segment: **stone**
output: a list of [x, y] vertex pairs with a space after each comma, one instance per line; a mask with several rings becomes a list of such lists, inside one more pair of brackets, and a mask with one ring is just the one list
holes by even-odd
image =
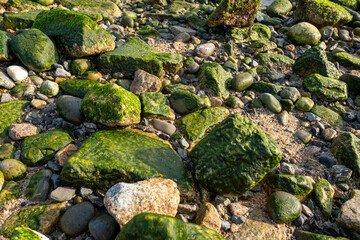
[[[170, 27], [170, 30], [175, 36], [181, 33], [186, 33], [190, 35], [191, 36], [192, 36], [196, 35], [197, 31], [191, 28], [184, 27], [182, 26], [174, 25]], [[173, 1], [176, 2], [180, 2], [178, 1]], [[181, 3], [185, 3], [183, 2], [181, 1]], [[186, 3], [188, 3], [187, 1]]]
[[307, 22], [300, 22], [291, 27], [287, 33], [290, 39], [296, 42], [297, 44], [302, 45], [316, 45], [320, 40], [321, 39], [321, 35], [318, 29], [313, 25]]
[[[0, 193], [0, 208], [8, 201], [13, 199], [17, 199], [20, 197], [21, 191], [22, 190], [20, 185], [17, 183], [13, 181], [8, 181], [7, 183]], [[1, 189], [3, 184], [1, 184], [0, 189]]]
[[[60, 217], [60, 211], [65, 207], [66, 203], [65, 201], [64, 203], [48, 204], [37, 205], [20, 209], [11, 214], [5, 221], [2, 227], [1, 234], [5, 237], [10, 237], [16, 228], [21, 226], [24, 227], [28, 227], [36, 231], [38, 231], [44, 234], [49, 234], [53, 230], [57, 223]], [[76, 221], [80, 220], [76, 218]]]
[[243, 203], [240, 202], [237, 202], [229, 204], [229, 209], [232, 215], [245, 215], [247, 212], [248, 214], [249, 208], [241, 204]]
[[6, 159], [0, 162], [0, 170], [3, 174], [6, 181], [10, 181], [12, 180], [16, 181], [25, 178], [26, 174], [27, 174], [26, 171], [27, 170], [26, 165], [19, 161], [15, 159]]
[[352, 174], [352, 170], [343, 165], [334, 165], [332, 166], [332, 170], [333, 176], [335, 181], [340, 182], [346, 182], [350, 179]]
[[146, 72], [142, 70], [137, 70], [135, 73], [134, 79], [131, 84], [130, 87], [130, 91], [135, 94], [138, 95], [144, 92], [156, 92], [160, 91], [162, 85], [160, 79], [156, 76]]
[[27, 188], [26, 187], [25, 196], [31, 201], [46, 201], [47, 199], [50, 188], [50, 179], [52, 175], [52, 174], [51, 170], [47, 169], [40, 171], [36, 173], [30, 178], [30, 182]]
[[67, 121], [76, 125], [79, 125], [84, 122], [85, 118], [81, 112], [81, 98], [76, 97], [68, 95], [63, 95], [56, 100], [56, 105], [59, 115]]
[[[4, 31], [0, 31], [0, 61], [9, 61], [13, 59], [13, 55], [9, 46], [9, 44], [10, 42], [13, 37], [13, 35], [9, 33]], [[4, 23], [3, 21], [3, 25], [4, 27]], [[1, 74], [0, 77], [2, 77]], [[1, 79], [0, 81], [1, 83]]]
[[175, 42], [183, 42], [185, 43], [190, 41], [191, 40], [191, 36], [188, 33], [184, 32], [183, 33], [179, 33], [179, 34], [175, 36], [174, 41]]
[[326, 52], [321, 47], [315, 46], [308, 50], [298, 58], [296, 60], [292, 68], [295, 73], [303, 77], [306, 77], [312, 74], [316, 73], [329, 78], [338, 79], [340, 75], [337, 69], [333, 63], [327, 60]]
[[20, 82], [24, 80], [28, 77], [28, 73], [26, 69], [20, 66], [14, 65], [10, 65], [12, 66], [7, 67], [7, 74], [16, 82]]
[[265, 52], [276, 49], [277, 48], [277, 44], [276, 43], [266, 39], [264, 40], [260, 40], [252, 42], [247, 48], [246, 51], [250, 53], [258, 53]]
[[192, 93], [196, 93], [195, 89], [194, 87], [190, 85], [178, 84], [170, 84], [163, 87], [163, 92], [166, 94], [171, 94], [178, 90], [191, 92]]
[[92, 218], [95, 214], [95, 209], [93, 205], [91, 203], [87, 202], [83, 202], [78, 204], [74, 205], [68, 209], [60, 219], [59, 225], [61, 230], [67, 235], [71, 237], [74, 237], [79, 235], [84, 232], [88, 229], [88, 224]]
[[105, 206], [108, 211], [116, 220], [119, 224], [121, 228], [135, 216], [138, 214], [145, 212], [161, 214], [175, 217], [177, 211], [177, 207], [180, 202], [180, 194], [175, 182], [169, 179], [155, 178], [151, 179], [130, 184], [121, 182], [115, 185], [109, 189], [105, 196], [104, 201]]
[[171, 136], [172, 135], [176, 132], [176, 127], [174, 125], [162, 120], [156, 119], [154, 119], [152, 123], [153, 123], [155, 129], [156, 128], [158, 130], [163, 132]]
[[90, 1], [82, 0], [56, 0], [56, 2], [68, 8], [68, 9], [72, 9], [75, 8], [80, 10], [79, 12], [83, 13], [100, 14], [103, 18], [120, 17], [121, 15], [121, 11], [117, 5], [118, 1], [106, 0], [94, 0]]
[[[358, 94], [360, 93], [360, 77], [350, 74], [344, 74], [338, 79], [346, 83], [348, 87], [348, 91], [353, 93]], [[355, 99], [355, 103], [356, 105], [356, 101]]]
[[96, 87], [94, 86], [102, 86], [102, 84], [96, 81], [91, 80], [75, 79], [70, 79], [60, 82], [60, 87], [65, 93], [66, 94], [72, 95], [81, 98], [83, 98], [89, 90], [90, 90]]
[[[281, 153], [279, 149], [269, 136], [248, 119], [237, 114], [233, 114], [220, 123], [204, 138], [196, 145], [190, 153], [190, 156], [194, 165], [195, 175], [200, 184], [210, 191], [219, 195], [226, 196], [237, 196], [241, 195], [252, 188], [274, 167], [280, 162], [281, 157]], [[221, 143], [217, 139], [222, 139]], [[246, 146], [246, 150], [241, 146]]]
[[267, 53], [259, 53], [257, 56], [259, 59], [260, 64], [265, 67], [262, 71], [266, 73], [285, 74], [287, 74], [291, 72], [292, 66], [294, 64], [294, 60], [284, 55], [279, 54]]
[[335, 127], [342, 129], [344, 128], [344, 122], [342, 118], [339, 114], [332, 110], [323, 106], [316, 105], [312, 108], [311, 112], [321, 118], [329, 122], [329, 124]]
[[211, 203], [207, 202], [200, 206], [200, 207], [196, 215], [194, 222], [195, 223], [200, 225], [211, 229], [218, 232], [220, 231], [221, 224], [221, 220], [219, 214], [216, 209]]
[[263, 93], [268, 93], [274, 95], [276, 95], [281, 92], [284, 88], [283, 86], [277, 85], [270, 83], [259, 81], [260, 82], [256, 82], [251, 86], [250, 90], [252, 90], [256, 92]]
[[112, 51], [100, 55], [97, 60], [97, 67], [99, 71], [115, 73], [120, 72], [127, 76], [133, 76], [137, 70], [141, 69], [158, 77], [162, 77], [165, 72], [172, 73], [176, 73], [182, 65], [182, 55], [168, 52], [161, 53], [156, 49], [150, 46], [137, 37], [131, 37], [126, 43]]
[[272, 2], [266, 9], [267, 14], [272, 17], [277, 17], [286, 15], [291, 11], [293, 6], [292, 5], [291, 1], [287, 0], [276, 0]]
[[185, 114], [198, 110], [207, 106], [203, 98], [194, 94], [190, 92], [178, 90], [178, 91], [173, 92], [169, 98], [171, 108], [176, 112], [180, 114]]
[[281, 124], [285, 126], [289, 123], [290, 119], [290, 114], [286, 111], [285, 110], [281, 112], [278, 116], [278, 118], [277, 118], [280, 123]]
[[98, 122], [107, 126], [125, 126], [133, 124], [139, 123], [141, 119], [141, 104], [139, 98], [134, 94], [115, 84], [106, 84], [104, 85], [94, 86], [84, 97], [81, 103], [81, 111], [87, 119], [93, 120]]
[[264, 178], [262, 182], [264, 187], [269, 194], [276, 191], [282, 191], [287, 192], [293, 195], [302, 203], [311, 193], [313, 189], [313, 180], [311, 177], [300, 175], [291, 175], [271, 174], [273, 175], [268, 175]]
[[310, 92], [316, 95], [321, 99], [325, 101], [347, 100], [348, 96], [347, 84], [341, 81], [326, 77], [323, 76], [319, 74], [314, 74], [307, 76], [303, 81], [303, 87], [305, 90]]
[[44, 10], [41, 9], [37, 9], [39, 10], [34, 10], [30, 11], [22, 12], [8, 14], [4, 14], [2, 29], [7, 30], [7, 29], [18, 30], [22, 29], [31, 28], [31, 27], [35, 21], [35, 20], [39, 13], [40, 13]]
[[354, 55], [352, 55], [346, 52], [339, 52], [334, 54], [333, 53], [332, 58], [333, 60], [338, 62], [343, 66], [348, 68], [360, 70], [360, 58]]
[[205, 58], [206, 58], [212, 55], [215, 50], [215, 45], [212, 43], [204, 43], [206, 44], [201, 44], [196, 47], [195, 50], [195, 54], [200, 57]]
[[219, 5], [213, 13], [209, 17], [207, 20], [207, 25], [210, 27], [215, 27], [219, 25], [232, 26], [243, 27], [247, 27], [252, 26], [256, 16], [256, 14], [261, 4], [261, 0], [252, 0], [254, 1], [248, 0], [232, 1], [226, 0], [228, 1], [221, 1]]
[[324, 240], [322, 239], [331, 240], [348, 240], [347, 238], [339, 237], [334, 237], [326, 235], [324, 235], [316, 233], [305, 231], [297, 229], [296, 229], [294, 233], [296, 239], [300, 239], [315, 240]]
[[335, 130], [331, 128], [326, 128], [328, 129], [323, 130], [322, 135], [326, 141], [330, 141], [334, 139], [335, 138], [337, 134], [336, 130]]
[[227, 34], [233, 39], [235, 43], [241, 43], [257, 41], [262, 40], [266, 40], [270, 39], [271, 35], [271, 31], [269, 27], [263, 24], [257, 23], [256, 23], [250, 28], [251, 27], [239, 28], [233, 27], [228, 30]]
[[11, 80], [5, 72], [1, 71], [0, 72], [0, 87], [2, 87], [6, 89], [10, 89], [9, 90], [15, 87], [15, 83]]
[[[181, 191], [192, 191], [193, 185], [192, 180], [184, 167], [181, 159], [175, 151], [169, 146], [167, 142], [160, 140], [153, 136], [136, 130], [122, 129], [124, 130], [112, 130], [98, 131], [86, 140], [75, 154], [73, 154], [65, 164], [61, 173], [61, 180], [68, 184], [79, 186], [97, 187], [104, 189], [108, 188], [121, 181], [128, 181], [133, 182], [146, 179], [153, 177], [160, 177], [169, 178], [176, 181]], [[105, 165], [103, 160], [106, 155], [107, 162]]]
[[325, 217], [330, 218], [332, 211], [332, 202], [334, 194], [334, 190], [329, 182], [325, 179], [320, 179], [315, 183], [314, 188], [314, 193], [315, 199]]
[[360, 190], [355, 189], [351, 191], [350, 197], [341, 207], [337, 218], [337, 222], [340, 226], [360, 232], [360, 207], [359, 202], [360, 194]]
[[200, 87], [205, 90], [209, 90], [213, 96], [215, 96], [225, 98], [229, 95], [229, 89], [231, 84], [232, 78], [232, 74], [226, 71], [222, 68], [220, 64], [216, 63], [205, 63], [201, 65], [199, 73], [199, 77]]
[[64, 78], [68, 78], [71, 77], [71, 73], [62, 68], [58, 67], [58, 69], [57, 67], [54, 73], [54, 77]]
[[29, 123], [23, 123], [19, 124], [14, 124], [10, 125], [8, 132], [10, 138], [14, 140], [20, 140], [27, 137], [38, 134], [38, 128], [35, 126]]
[[207, 228], [199, 225], [190, 223], [186, 223], [174, 217], [151, 213], [143, 213], [138, 215], [137, 215], [124, 226], [120, 232], [120, 234], [115, 238], [116, 240], [135, 239], [140, 239], [145, 236], [151, 239], [176, 239], [199, 240], [205, 240], [209, 239], [216, 240], [225, 240], [222, 236], [213, 230]]
[[26, 239], [39, 240], [50, 240], [49, 238], [42, 234], [29, 228], [25, 227], [17, 227], [11, 236], [11, 240], [22, 240]]
[[47, 102], [43, 100], [38, 99], [34, 99], [30, 102], [31, 106], [33, 106], [35, 108], [40, 110], [46, 108], [47, 106]]
[[244, 104], [239, 98], [234, 96], [231, 96], [226, 99], [226, 105], [230, 107], [231, 108], [244, 108]]
[[144, 92], [146, 93], [141, 93], [139, 97], [142, 105], [142, 116], [147, 117], [153, 117], [169, 119], [174, 120], [175, 116], [171, 109], [169, 105], [169, 102], [165, 95], [159, 92]]
[[50, 131], [44, 132], [40, 134], [28, 137], [23, 140], [21, 144], [21, 161], [31, 166], [38, 165], [45, 163], [53, 158], [57, 151], [69, 144], [73, 141], [72, 135], [69, 131], [61, 129], [56, 129]]
[[49, 37], [39, 30], [34, 28], [24, 31], [23, 31], [14, 37], [10, 42], [10, 46], [13, 52], [20, 61], [28, 68], [32, 70], [37, 72], [41, 72], [46, 71], [51, 69], [53, 64], [59, 62], [59, 55], [57, 50], [54, 44]]
[[302, 142], [305, 144], [311, 141], [312, 135], [312, 134], [305, 130], [300, 130], [296, 132], [294, 136], [298, 138]]
[[106, 213], [102, 213], [91, 219], [88, 226], [91, 234], [95, 239], [96, 240], [109, 240], [114, 239], [116, 235], [119, 231], [119, 226], [115, 219]]
[[244, 90], [248, 88], [254, 83], [254, 79], [252, 75], [251, 74], [247, 72], [243, 72], [235, 76], [232, 81], [232, 89], [235, 91], [239, 92]]
[[[5, 5], [9, 11], [24, 11], [40, 9], [44, 9], [47, 7], [40, 5], [42, 4], [35, 2], [37, 1], [25, 0], [8, 0]], [[4, 2], [3, 0], [2, 2]]]
[[64, 53], [72, 57], [80, 57], [98, 54], [107, 51], [113, 50], [115, 47], [115, 43], [110, 34], [104, 30], [95, 22], [86, 16], [72, 11], [59, 8], [55, 8], [42, 12], [36, 19], [32, 28], [37, 28], [51, 38]]
[[55, 200], [53, 201], [61, 202], [68, 201], [75, 197], [76, 188], [64, 187], [58, 187], [50, 193], [50, 199]]
[[85, 73], [85, 72], [91, 68], [91, 62], [89, 59], [83, 58], [80, 58], [72, 60], [70, 66], [70, 70], [71, 74], [80, 76], [81, 75]]
[[[0, 146], [0, 161], [6, 159], [13, 159], [15, 156], [16, 149], [13, 145], [9, 143], [6, 143]], [[1, 187], [1, 183], [0, 185]]]
[[333, 2], [326, 0], [305, 0], [298, 4], [296, 11], [294, 12], [295, 20], [298, 21], [305, 21], [313, 24], [318, 27], [329, 26], [340, 26], [349, 22], [352, 20], [352, 15], [341, 6]]
[[275, 113], [277, 113], [281, 112], [282, 108], [280, 102], [272, 95], [268, 93], [262, 93], [260, 97], [261, 101], [266, 105], [269, 110]]
[[287, 223], [292, 221], [299, 217], [301, 213], [301, 204], [298, 199], [294, 196], [286, 192], [281, 191], [277, 191], [270, 195], [267, 206], [269, 213], [270, 217], [275, 221], [279, 223]]

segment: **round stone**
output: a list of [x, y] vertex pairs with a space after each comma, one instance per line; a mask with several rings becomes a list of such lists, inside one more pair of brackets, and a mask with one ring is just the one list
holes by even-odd
[[301, 45], [305, 45], [309, 44], [310, 45], [314, 45], [318, 43], [321, 38], [321, 35], [318, 29], [313, 25], [309, 23], [305, 22], [301, 22], [301, 23], [296, 24], [289, 29], [288, 34], [288, 35], [290, 39], [295, 41], [296, 43]]
[[191, 73], [196, 73], [198, 72], [200, 67], [198, 63], [194, 62], [190, 64], [189, 65], [187, 68], [188, 72]]
[[14, 180], [15, 181], [23, 179], [26, 175], [26, 169], [27, 171], [26, 165], [22, 163], [22, 162], [15, 159], [6, 159], [1, 162], [0, 163], [0, 171], [2, 171], [4, 176], [5, 180], [8, 181]]
[[205, 58], [209, 57], [213, 53], [215, 49], [215, 45], [212, 43], [204, 43], [206, 44], [201, 44], [196, 47], [195, 51], [196, 55], [200, 57]]
[[301, 97], [300, 93], [297, 88], [293, 87], [287, 87], [283, 89], [280, 93], [281, 98], [285, 99], [289, 99], [294, 102], [295, 102]]
[[59, 113], [61, 117], [62, 117], [67, 121], [74, 124], [79, 125], [84, 121], [84, 117], [81, 112], [81, 99], [79, 98], [68, 95], [63, 95], [56, 101], [56, 105]]
[[250, 73], [244, 72], [245, 73], [241, 73], [236, 76], [235, 77], [232, 81], [232, 89], [235, 91], [240, 91], [244, 90], [248, 88], [254, 83], [254, 79]]
[[231, 97], [227, 98], [226, 103], [229, 107], [234, 108], [242, 108], [244, 107], [244, 103], [237, 97], [233, 96], [229, 96]]
[[59, 87], [57, 83], [49, 80], [47, 80], [43, 82], [40, 88], [40, 92], [48, 97], [52, 97], [57, 95], [59, 92]]
[[314, 104], [313, 100], [307, 97], [301, 97], [296, 103], [295, 105], [298, 110], [303, 111], [309, 111], [313, 108]]
[[268, 205], [267, 205], [269, 213], [272, 219], [279, 223], [287, 223], [292, 221], [299, 217], [301, 213], [301, 204], [297, 198], [291, 194], [281, 191], [276, 191], [278, 192], [274, 192], [269, 198], [268, 201]]
[[100, 78], [102, 78], [102, 74], [100, 72], [96, 71], [88, 71], [86, 72], [82, 75], [83, 80], [84, 79], [92, 80], [96, 81]]
[[119, 232], [119, 225], [114, 218], [109, 215], [105, 213], [102, 213], [91, 220], [89, 224], [89, 229], [91, 234], [94, 238], [96, 240], [109, 240], [114, 239], [115, 235]]
[[133, 28], [134, 26], [134, 19], [130, 16], [123, 16], [121, 22], [121, 23], [123, 26]]
[[24, 68], [20, 66], [14, 65], [7, 67], [7, 72], [10, 77], [16, 82], [21, 81], [27, 78], [28, 76], [28, 71]]
[[261, 101], [266, 105], [268, 109], [275, 113], [277, 113], [281, 112], [282, 108], [280, 102], [271, 94], [267, 93], [263, 93], [260, 97]]

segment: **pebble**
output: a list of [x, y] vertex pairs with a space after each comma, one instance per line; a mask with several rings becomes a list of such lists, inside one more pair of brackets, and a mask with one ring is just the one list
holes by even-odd
[[287, 125], [290, 119], [290, 115], [287, 111], [283, 111], [278, 115], [278, 119], [280, 123], [281, 124], [285, 126]]
[[187, 67], [187, 71], [190, 73], [196, 73], [198, 72], [200, 67], [198, 63], [194, 62], [188, 65], [190, 66]]
[[57, 99], [56, 104], [58, 112], [60, 115], [62, 117], [67, 121], [74, 124], [79, 125], [85, 120], [85, 119], [81, 111], [81, 103], [82, 99], [80, 98], [68, 95], [63, 95]]
[[334, 157], [329, 154], [328, 154], [324, 152], [323, 151], [320, 155], [319, 160], [320, 163], [325, 165], [325, 166], [330, 168], [331, 167], [336, 164], [336, 161]]
[[302, 213], [304, 213], [307, 217], [312, 218], [314, 215], [310, 208], [306, 205], [304, 204], [302, 204]]
[[67, 78], [71, 77], [71, 73], [62, 68], [56, 68], [56, 69], [54, 73], [54, 77], [58, 77]]
[[231, 221], [236, 224], [240, 224], [245, 222], [245, 217], [241, 215], [234, 215], [231, 217]]
[[3, 93], [1, 96], [1, 103], [9, 102], [11, 99], [11, 95], [8, 93]]
[[205, 58], [210, 57], [208, 56], [212, 55], [215, 50], [215, 45], [212, 43], [204, 43], [206, 44], [201, 44], [196, 47], [195, 50], [195, 54], [200, 57]]
[[335, 181], [340, 182], [346, 182], [350, 179], [352, 174], [352, 170], [343, 165], [333, 165], [332, 168], [332, 173]]
[[226, 232], [230, 230], [231, 225], [229, 221], [221, 221], [221, 229]]
[[119, 226], [115, 219], [106, 213], [101, 213], [101, 214], [93, 218], [89, 223], [89, 230], [92, 236], [95, 240], [107, 240], [114, 239], [116, 235], [119, 231]]
[[308, 143], [311, 139], [312, 137], [311, 133], [307, 132], [309, 131], [304, 130], [300, 130], [296, 132], [295, 135], [297, 138], [301, 140], [304, 144]]
[[35, 108], [40, 110], [45, 108], [47, 106], [47, 102], [43, 100], [35, 99], [34, 98], [31, 102], [31, 105]]
[[281, 162], [281, 172], [284, 174], [294, 175], [295, 173], [295, 169], [293, 165], [283, 162], [282, 164]]
[[311, 122], [316, 121], [320, 121], [321, 119], [321, 118], [314, 114], [310, 112], [305, 112], [305, 116], [307, 120]]
[[28, 77], [28, 73], [26, 69], [23, 67], [15, 65], [13, 65], [6, 68], [7, 72], [7, 73], [15, 82], [19, 82], [24, 80]]
[[40, 92], [48, 97], [52, 97], [56, 96], [59, 92], [59, 85], [55, 82], [48, 80], [47, 80], [43, 82], [40, 88]]
[[229, 209], [231, 214], [234, 215], [245, 215], [249, 210], [249, 208], [241, 204], [243, 203], [240, 202], [237, 202], [229, 204]]
[[322, 135], [326, 141], [330, 141], [334, 139], [335, 138], [337, 134], [336, 130], [335, 130], [331, 128], [329, 128], [325, 129], [322, 133]]
[[71, 199], [76, 196], [75, 195], [76, 189], [68, 187], [58, 187], [50, 193], [50, 199], [60, 202], [72, 200]]
[[295, 102], [301, 97], [300, 93], [297, 88], [293, 87], [287, 87], [283, 89], [280, 93], [281, 98], [285, 99], [289, 99], [294, 102]]
[[172, 135], [176, 132], [176, 127], [174, 125], [162, 120], [156, 119], [154, 119], [153, 122], [154, 128], [167, 134], [171, 136]]
[[182, 32], [175, 36], [174, 41], [175, 42], [187, 42], [191, 40], [191, 36], [187, 33], [186, 32]]
[[9, 131], [8, 133], [10, 138], [14, 140], [20, 140], [24, 138], [29, 136], [36, 135], [38, 132], [38, 128], [35, 126], [31, 124], [27, 123], [24, 123], [20, 124], [14, 124], [10, 125]]
[[86, 197], [92, 194], [93, 192], [93, 190], [89, 188], [85, 187], [81, 187], [80, 190], [80, 194], [82, 197]]
[[7, 76], [5, 72], [1, 71], [0, 72], [0, 87], [2, 87], [6, 89], [11, 89], [15, 87], [15, 83]]
[[188, 155], [187, 151], [185, 149], [181, 148], [180, 149], [178, 146], [177, 151], [179, 155], [182, 159], [186, 159]]

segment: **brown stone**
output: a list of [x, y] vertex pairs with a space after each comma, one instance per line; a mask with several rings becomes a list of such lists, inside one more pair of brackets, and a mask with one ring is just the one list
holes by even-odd
[[130, 91], [138, 95], [141, 93], [146, 92], [156, 92], [160, 91], [162, 84], [160, 79], [156, 76], [146, 72], [142, 70], [138, 70], [135, 72], [135, 76], [130, 87]]
[[349, 200], [347, 201], [341, 206], [339, 214], [337, 220], [338, 224], [343, 227], [354, 230], [360, 233], [360, 203], [359, 205], [360, 199], [360, 190], [352, 190]]
[[194, 204], [179, 204], [178, 207], [178, 212], [182, 214], [186, 214], [191, 213], [198, 211], [198, 205]]
[[235, 233], [239, 231], [240, 225], [241, 224], [236, 224], [232, 223], [230, 227], [230, 231], [231, 233]]
[[47, 102], [43, 100], [35, 99], [34, 98], [31, 102], [31, 105], [37, 109], [41, 109], [40, 110], [45, 108], [47, 106]]
[[78, 148], [76, 145], [72, 144], [69, 144], [62, 149], [57, 152], [55, 156], [55, 159], [58, 160], [60, 166], [64, 166], [64, 165], [70, 156], [77, 152]]
[[241, 204], [241, 202], [234, 202], [236, 203], [231, 203], [229, 206], [230, 211], [232, 215], [245, 215], [249, 210], [249, 208]]
[[219, 232], [221, 225], [221, 220], [219, 215], [215, 207], [210, 203], [206, 203], [202, 205], [199, 210], [194, 221], [194, 223], [198, 224], [203, 226], [214, 230]]
[[20, 140], [26, 137], [38, 134], [38, 128], [35, 126], [31, 124], [27, 123], [23, 123], [19, 124], [12, 124], [9, 129], [9, 137], [14, 140]]
[[222, 100], [220, 98], [216, 97], [212, 97], [210, 98], [211, 106], [214, 107], [218, 107], [222, 106]]

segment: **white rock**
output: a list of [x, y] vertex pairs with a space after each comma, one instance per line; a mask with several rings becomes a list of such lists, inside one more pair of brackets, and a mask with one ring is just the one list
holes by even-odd
[[16, 82], [22, 81], [28, 77], [28, 71], [24, 68], [20, 66], [14, 65], [7, 67], [7, 72], [10, 77]]

